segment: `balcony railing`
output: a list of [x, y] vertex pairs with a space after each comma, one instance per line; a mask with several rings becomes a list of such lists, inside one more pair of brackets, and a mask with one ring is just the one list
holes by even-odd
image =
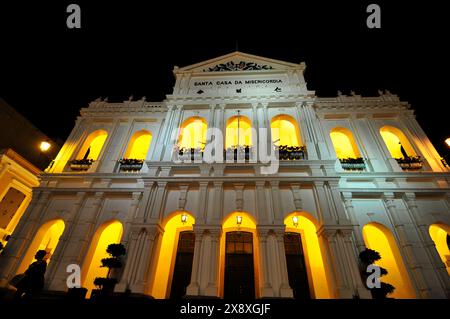
[[351, 171], [355, 170], [357, 171], [361, 171], [365, 169], [365, 163], [363, 158], [347, 158], [343, 159], [339, 159], [340, 162], [343, 169], [346, 170]]
[[422, 169], [423, 165], [423, 161], [422, 161], [420, 156], [409, 156], [411, 157], [400, 158], [396, 158], [396, 160], [400, 167], [404, 170], [417, 170]]
[[123, 159], [119, 160], [119, 165], [120, 163], [119, 170], [122, 171], [130, 172], [135, 171], [139, 171], [142, 169], [144, 161], [143, 159]]
[[279, 146], [275, 146], [275, 153], [279, 159], [280, 160], [288, 160], [292, 161], [299, 160], [306, 160], [307, 158], [307, 153], [306, 146], [295, 146], [281, 145]]
[[94, 161], [93, 159], [79, 159], [77, 160], [72, 160], [70, 163], [70, 169], [74, 171], [87, 171], [91, 166]]
[[[226, 148], [223, 152], [223, 158], [225, 162], [239, 162], [243, 163], [248, 162], [256, 162], [257, 155], [254, 148], [251, 146], [245, 145], [247, 146], [234, 146]], [[280, 146], [275, 146], [275, 154], [281, 161], [289, 161], [306, 160], [307, 158], [306, 146], [290, 146], [282, 145]], [[203, 160], [204, 152], [204, 148], [181, 148], [175, 145], [173, 152], [173, 159], [177, 161], [185, 162], [200, 162]]]

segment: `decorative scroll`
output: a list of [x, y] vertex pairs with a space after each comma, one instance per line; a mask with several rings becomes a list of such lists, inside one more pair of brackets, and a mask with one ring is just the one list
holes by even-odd
[[273, 69], [271, 66], [267, 65], [260, 65], [256, 63], [252, 62], [249, 62], [241, 61], [238, 63], [234, 63], [233, 61], [229, 61], [229, 62], [217, 65], [203, 70], [205, 72], [210, 72], [231, 71], [236, 71], [257, 70], [268, 70]]

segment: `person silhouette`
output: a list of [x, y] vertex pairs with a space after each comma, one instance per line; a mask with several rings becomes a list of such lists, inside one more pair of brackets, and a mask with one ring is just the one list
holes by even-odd
[[402, 154], [405, 159], [409, 157], [402, 145], [401, 142], [399, 142], [400, 148]]
[[20, 298], [28, 299], [37, 294], [43, 289], [44, 285], [44, 277], [47, 267], [47, 263], [44, 259], [47, 254], [46, 250], [39, 250], [35, 255], [36, 260], [31, 264], [25, 272], [23, 278], [18, 282], [16, 286], [17, 290], [15, 294], [15, 299], [22, 299]]

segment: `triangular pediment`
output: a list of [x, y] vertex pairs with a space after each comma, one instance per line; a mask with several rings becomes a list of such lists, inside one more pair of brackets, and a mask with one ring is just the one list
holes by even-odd
[[183, 72], [191, 72], [195, 73], [206, 72], [226, 72], [259, 71], [277, 70], [298, 69], [304, 69], [305, 65], [303, 62], [298, 64], [272, 59], [236, 51], [232, 53], [208, 60], [187, 66], [180, 68], [175, 68], [174, 73]]

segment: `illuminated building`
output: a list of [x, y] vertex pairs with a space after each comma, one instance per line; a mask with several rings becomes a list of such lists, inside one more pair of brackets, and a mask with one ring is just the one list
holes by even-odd
[[[307, 89], [303, 74], [305, 63], [295, 64], [236, 52], [218, 58], [174, 70], [176, 80], [173, 92], [163, 102], [155, 103], [142, 99], [114, 103], [98, 99], [82, 110], [75, 127], [50, 168], [42, 176], [26, 215], [21, 221], [0, 261], [1, 278], [6, 280], [18, 273], [26, 259], [47, 236], [51, 242], [59, 241], [53, 252], [46, 276], [47, 290], [66, 291], [66, 265], [75, 263], [81, 266], [83, 287], [93, 288], [92, 280], [105, 270], [98, 267], [107, 243], [122, 242], [128, 249], [116, 291], [148, 295], [158, 298], [176, 298], [184, 295], [209, 297], [370, 298], [370, 294], [362, 281], [358, 264], [358, 252], [368, 246], [383, 255], [379, 263], [390, 273], [382, 279], [396, 287], [393, 298], [449, 298], [449, 243], [450, 208], [449, 171], [417, 122], [408, 104], [389, 92], [380, 92], [379, 96], [363, 97], [355, 94], [324, 98]], [[280, 158], [276, 172], [268, 174], [261, 168], [272, 164], [254, 160], [263, 146], [277, 151]], [[202, 159], [211, 140], [223, 139], [223, 148], [214, 153], [228, 161], [209, 163]], [[210, 135], [208, 128], [217, 128], [226, 136]]]

